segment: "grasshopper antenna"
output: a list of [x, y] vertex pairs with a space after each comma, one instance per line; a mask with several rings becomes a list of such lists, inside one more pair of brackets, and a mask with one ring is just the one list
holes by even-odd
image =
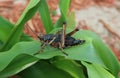
[[28, 24], [28, 27], [33, 34], [38, 38], [40, 38], [40, 37], [44, 35], [40, 33], [35, 34], [37, 33], [36, 32], [32, 30], [30, 26]]

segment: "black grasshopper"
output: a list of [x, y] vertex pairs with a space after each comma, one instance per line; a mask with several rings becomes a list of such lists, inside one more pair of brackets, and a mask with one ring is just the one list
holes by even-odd
[[85, 40], [76, 39], [73, 37], [71, 36], [76, 32], [80, 30], [77, 28], [70, 32], [71, 33], [66, 34], [66, 23], [63, 23], [63, 26], [61, 31], [59, 31], [55, 34], [48, 34], [40, 36], [37, 37], [40, 39], [40, 40], [42, 44], [41, 45], [42, 48], [40, 49], [44, 49], [46, 45], [49, 45], [55, 48], [61, 49], [62, 52], [67, 55], [67, 53], [65, 53], [63, 49], [67, 47], [73, 46], [85, 43]]

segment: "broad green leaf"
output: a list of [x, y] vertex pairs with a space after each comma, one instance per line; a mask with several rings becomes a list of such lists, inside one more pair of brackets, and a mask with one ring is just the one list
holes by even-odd
[[[12, 29], [14, 26], [14, 25], [7, 20], [1, 17], [0, 18], [0, 26], [1, 24], [0, 29], [0, 47], [2, 47], [2, 46], [6, 41], [9, 35], [8, 33], [10, 33]], [[20, 36], [20, 41], [29, 41], [34, 40], [32, 38], [23, 33], [21, 37]]]
[[81, 66], [74, 61], [73, 60], [63, 59], [56, 59], [52, 61], [52, 64], [56, 65], [54, 66], [56, 67], [63, 70], [67, 72], [72, 76], [74, 77], [72, 78], [86, 78], [83, 72], [82, 66]]
[[[103, 43], [101, 39], [96, 35], [94, 33], [90, 32], [83, 31], [83, 32], [85, 35], [86, 36], [90, 38], [90, 36], [93, 40], [92, 39], [92, 44], [94, 47], [95, 53], [98, 54], [96, 55], [100, 57], [103, 62], [106, 66], [108, 69], [109, 67], [110, 73], [111, 71], [113, 75], [117, 76], [119, 71], [120, 71], [119, 63], [116, 57], [113, 53], [105, 44], [106, 43]], [[82, 33], [79, 34], [82, 35]]]
[[83, 62], [81, 63], [84, 64], [87, 69], [88, 75], [89, 78], [115, 78], [113, 75], [102, 67], [96, 64], [90, 64]]
[[8, 37], [8, 33], [10, 33], [12, 28], [13, 28], [14, 25], [12, 24], [8, 21], [2, 17], [0, 17], [0, 40], [3, 44], [7, 39]]
[[[8, 75], [9, 73], [7, 72], [11, 71], [10, 74], [12, 71], [19, 71], [23, 68], [20, 67], [24, 67], [23, 66], [28, 64], [32, 62], [35, 62], [36, 60], [36, 58], [34, 57], [32, 57], [34, 53], [38, 52], [40, 49], [40, 45], [38, 41], [32, 41], [30, 42], [20, 42], [15, 45], [13, 46], [15, 47], [11, 47], [13, 48], [8, 51], [4, 52], [1, 52], [0, 55], [0, 76], [4, 75], [2, 74], [6, 75], [4, 74]], [[25, 56], [27, 57], [22, 58], [23, 56], [23, 54], [28, 54]], [[20, 70], [15, 70], [18, 68]], [[12, 67], [14, 70], [11, 70]], [[29, 53], [29, 56], [26, 56], [28, 55]], [[30, 58], [25, 58], [28, 57]], [[15, 73], [17, 72], [13, 72]], [[30, 59], [32, 60], [29, 60]]]
[[20, 40], [20, 37], [22, 33], [24, 26], [24, 25], [35, 13], [37, 11], [40, 0], [31, 0], [27, 7], [26, 7], [24, 11], [20, 17], [20, 18], [17, 22], [15, 26], [12, 31], [8, 37], [8, 38], [2, 48], [1, 51], [10, 49], [14, 44]]
[[49, 33], [52, 29], [53, 31], [53, 25], [50, 17], [50, 13], [47, 5], [46, 0], [41, 0], [41, 2], [40, 2], [38, 10], [40, 14], [44, 27], [46, 31], [46, 33]]
[[27, 68], [34, 64], [38, 61], [38, 59], [32, 56], [24, 54], [21, 54], [17, 56], [12, 60], [12, 62], [8, 64], [8, 65], [4, 70], [0, 72], [0, 78], [8, 77], [14, 75]]
[[20, 74], [19, 72], [19, 76], [22, 78], [73, 78], [72, 75], [71, 77], [69, 73], [68, 75], [68, 73], [61, 70], [57, 68], [51, 64], [45, 61], [39, 61], [38, 63], [21, 72]]

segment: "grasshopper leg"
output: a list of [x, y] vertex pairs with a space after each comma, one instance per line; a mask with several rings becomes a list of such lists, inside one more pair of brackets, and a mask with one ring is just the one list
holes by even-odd
[[61, 42], [61, 46], [64, 47], [65, 47], [65, 42], [66, 30], [66, 22], [64, 22], [63, 25], [62, 29]]
[[78, 31], [80, 30], [77, 28], [75, 28], [75, 29], [66, 35], [71, 36], [72, 35]]
[[47, 43], [43, 43], [41, 46], [41, 50], [35, 53], [34, 55], [40, 54], [40, 53], [44, 51], [42, 50], [46, 47]]
[[54, 37], [49, 43], [48, 41], [41, 44], [41, 50], [38, 52], [33, 55], [35, 55], [41, 53], [39, 52], [43, 52], [43, 50], [46, 46], [48, 43], [50, 45], [55, 39], [57, 37]]
[[59, 48], [60, 48], [62, 53], [68, 56], [69, 55], [65, 52], [64, 51], [60, 42], [59, 43]]

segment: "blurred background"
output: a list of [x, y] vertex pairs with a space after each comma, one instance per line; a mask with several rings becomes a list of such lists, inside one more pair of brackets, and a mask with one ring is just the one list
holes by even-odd
[[[70, 6], [69, 13], [73, 13], [72, 19], [73, 17], [75, 20], [75, 25], [80, 27], [80, 29], [93, 31], [94, 32], [99, 35], [104, 42], [108, 45], [115, 54], [119, 60], [120, 62], [120, 0], [71, 0], [71, 4]], [[15, 24], [19, 18], [21, 14], [29, 2], [29, 0], [0, 0], [0, 16], [1, 16], [7, 19], [11, 22]], [[29, 20], [24, 29], [24, 32], [30, 35], [31, 36], [36, 37], [35, 35], [30, 29], [34, 30], [37, 34], [38, 32], [45, 33], [44, 28], [42, 22], [38, 13], [36, 13], [34, 17], [30, 20]], [[50, 10], [51, 16], [53, 22], [54, 24], [59, 17], [60, 17], [59, 6], [58, 7], [59, 0], [46, 0], [48, 4]], [[30, 28], [29, 27], [27, 26], [30, 26]]]

